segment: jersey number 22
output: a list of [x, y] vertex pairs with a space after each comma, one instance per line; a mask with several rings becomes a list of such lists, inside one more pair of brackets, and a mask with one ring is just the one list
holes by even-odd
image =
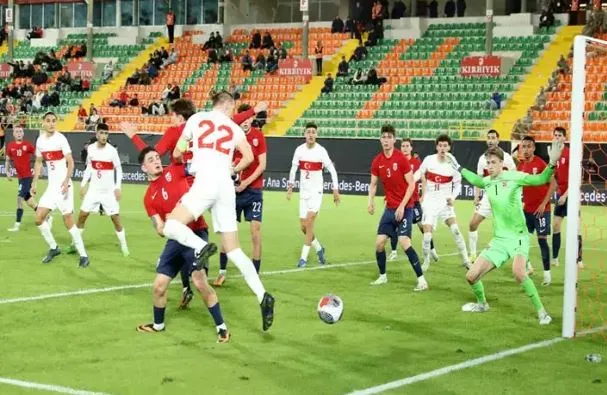
[[[223, 125], [216, 127], [212, 121], [208, 120], [204, 120], [200, 122], [199, 127], [203, 130], [198, 139], [198, 149], [213, 149], [224, 154], [229, 155], [230, 149], [224, 146], [231, 141], [233, 137], [233, 132], [230, 127]], [[209, 136], [216, 131], [220, 132], [222, 135], [214, 141], [208, 141]]]

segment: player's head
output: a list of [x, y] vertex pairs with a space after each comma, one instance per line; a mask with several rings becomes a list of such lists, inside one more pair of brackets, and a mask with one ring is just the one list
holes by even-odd
[[401, 151], [406, 155], [412, 155], [413, 145], [412, 140], [409, 138], [405, 138], [402, 140], [401, 147]]
[[96, 132], [96, 137], [97, 141], [101, 146], [105, 146], [107, 144], [108, 138], [109, 129], [108, 125], [104, 123], [101, 123], [97, 125]]
[[13, 136], [16, 141], [20, 141], [23, 140], [24, 134], [23, 128], [19, 127], [14, 127], [13, 130]]
[[186, 122], [192, 115], [196, 113], [196, 109], [194, 105], [190, 100], [184, 99], [178, 99], [173, 102], [170, 106], [170, 110], [171, 120], [174, 125], [180, 125]]
[[57, 117], [55, 113], [51, 111], [47, 111], [43, 116], [42, 118], [44, 131], [50, 134], [54, 133], [56, 131], [56, 127]]
[[214, 110], [219, 111], [225, 114], [226, 116], [231, 117], [234, 111], [235, 102], [233, 96], [229, 92], [221, 91], [212, 96], [212, 105]]
[[142, 171], [148, 175], [151, 179], [158, 177], [162, 172], [162, 165], [159, 153], [154, 148], [150, 147], [146, 147], [141, 151], [139, 155], [138, 160], [141, 166]]
[[560, 127], [556, 127], [553, 132], [553, 138], [558, 141], [564, 144], [566, 141], [566, 132], [565, 128], [558, 126]]
[[393, 149], [396, 141], [396, 132], [394, 127], [390, 124], [386, 124], [381, 127], [380, 140], [382, 147], [384, 151], [388, 151]]
[[450, 150], [452, 145], [452, 141], [450, 137], [446, 134], [442, 134], [437, 137], [435, 141], [437, 154], [441, 157], [445, 157], [446, 155]]
[[485, 154], [487, 162], [487, 169], [490, 176], [496, 176], [500, 174], [503, 168], [504, 154], [503, 150], [498, 147], [490, 147]]
[[521, 153], [524, 160], [529, 160], [533, 157], [535, 150], [535, 141], [533, 137], [529, 136], [525, 136], [522, 141], [521, 146]]
[[488, 147], [494, 147], [498, 146], [499, 142], [499, 133], [494, 129], [492, 129], [487, 132], [487, 140], [486, 142]]
[[[251, 128], [253, 120], [255, 119], [255, 116], [252, 116], [240, 124], [241, 129], [242, 128], [245, 133], [248, 133]], [[247, 111], [251, 109], [251, 105], [244, 103], [238, 107], [237, 112], [240, 113]]]
[[313, 122], [309, 122], [305, 124], [304, 132], [304, 136], [307, 144], [311, 146], [315, 144], [317, 137], [318, 126]]

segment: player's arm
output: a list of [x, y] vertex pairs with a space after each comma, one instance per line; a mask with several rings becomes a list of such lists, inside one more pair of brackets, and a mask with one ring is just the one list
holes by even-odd
[[484, 179], [475, 173], [467, 169], [463, 168], [460, 169], [461, 176], [474, 186], [480, 188], [484, 188], [485, 186]]
[[114, 166], [116, 173], [115, 187], [115, 191], [114, 192], [117, 200], [120, 200], [121, 196], [121, 185], [122, 181], [123, 173], [121, 162], [117, 151], [115, 151], [113, 161]]
[[62, 193], [64, 194], [68, 192], [69, 183], [71, 179], [71, 177], [74, 171], [74, 161], [71, 152], [66, 154], [65, 153], [65, 157], [67, 166], [67, 172], [66, 177], [63, 182], [62, 185]]
[[181, 135], [176, 144], [172, 154], [173, 158], [180, 162], [183, 162], [183, 153], [187, 151], [189, 143], [193, 138], [193, 134], [192, 129], [193, 127], [191, 122], [193, 118], [190, 118], [186, 124]]
[[404, 195], [403, 199], [396, 210], [395, 217], [397, 221], [401, 221], [403, 219], [406, 206], [414, 192], [414, 188], [416, 187], [414, 180], [412, 171], [407, 172], [404, 177], [408, 185]]
[[522, 172], [510, 172], [512, 175], [512, 177], [517, 184], [523, 186], [537, 186], [544, 185], [550, 182], [554, 171], [554, 169], [552, 166], [548, 166], [539, 174], [530, 174]]
[[287, 200], [290, 200], [292, 193], [293, 187], [295, 182], [295, 178], [299, 162], [298, 154], [298, 150], [296, 149], [293, 156], [292, 161], [292, 165], [289, 173], [289, 177], [287, 189]]
[[163, 234], [164, 228], [164, 222], [160, 216], [161, 215], [155, 214], [151, 216], [150, 217], [153, 226], [157, 233], [160, 237], [164, 237], [164, 232]]
[[92, 174], [92, 168], [91, 157], [90, 152], [87, 156], [86, 163], [86, 167], [84, 171], [81, 183], [80, 192], [81, 197], [85, 196], [87, 186]]
[[6, 176], [8, 181], [12, 181], [10, 164], [11, 162], [10, 156], [7, 152], [5, 159], [5, 164]]
[[462, 187], [462, 177], [460, 173], [459, 172], [455, 172], [453, 179], [452, 200], [452, 202], [460, 195]]
[[241, 180], [240, 188], [243, 190], [260, 176], [265, 171], [267, 164], [267, 153], [259, 154], [257, 158], [259, 163], [254, 172], [247, 178], [245, 180]]
[[42, 167], [42, 157], [40, 151], [36, 149], [36, 157], [34, 165], [34, 173], [32, 183], [30, 190], [30, 194], [32, 195], [36, 195], [37, 182], [41, 173]]
[[371, 176], [368, 195], [368, 210], [369, 214], [373, 215], [375, 210], [374, 200], [376, 195], [378, 182], [378, 176], [373, 174], [371, 174]]
[[233, 173], [236, 174], [247, 168], [254, 160], [254, 156], [250, 145], [244, 137], [237, 141], [236, 142], [236, 149], [241, 153], [242, 157], [238, 163], [233, 169]]
[[338, 178], [337, 173], [333, 163], [330, 158], [327, 152], [325, 150], [323, 157], [323, 166], [330, 172], [333, 187], [332, 191], [333, 193], [334, 201], [337, 205], [340, 201], [339, 189]]
[[[481, 189], [475, 186], [473, 187], [474, 193], [474, 203], [475, 205], [479, 204], [481, 192]], [[482, 162], [481, 161], [482, 157], [480, 157], [477, 166], [477, 175], [482, 176], [483, 174]]]

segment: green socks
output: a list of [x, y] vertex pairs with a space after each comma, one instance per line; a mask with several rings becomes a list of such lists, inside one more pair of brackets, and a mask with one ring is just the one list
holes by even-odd
[[524, 281], [520, 284], [525, 293], [531, 300], [533, 304], [536, 311], [538, 312], [544, 308], [538, 293], [535, 285], [532, 280], [527, 276]]
[[471, 285], [473, 292], [477, 299], [477, 303], [481, 304], [485, 304], [486, 302], [484, 287], [481, 281], [479, 281], [474, 284]]

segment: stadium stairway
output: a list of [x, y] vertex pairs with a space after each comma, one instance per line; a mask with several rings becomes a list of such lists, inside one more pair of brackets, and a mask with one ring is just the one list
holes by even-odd
[[581, 33], [583, 26], [566, 26], [559, 31], [554, 39], [538, 60], [516, 92], [512, 96], [503, 110], [493, 123], [491, 128], [499, 131], [507, 139], [511, 138], [512, 128], [516, 121], [524, 116], [527, 111], [535, 102], [536, 97], [539, 92], [541, 87], [545, 86], [561, 55], [567, 55], [571, 47], [573, 38], [577, 35]]
[[[158, 37], [153, 43], [149, 45], [128, 63], [109, 83], [104, 85], [98, 90], [92, 93], [90, 97], [84, 100], [81, 104], [84, 108], [88, 108], [92, 104], [96, 106], [100, 106], [111, 97], [113, 93], [118, 91], [121, 87], [125, 85], [128, 77], [137, 69], [141, 68], [146, 63], [153, 52], [168, 44], [168, 39], [164, 37]], [[78, 108], [65, 116], [58, 124], [58, 129], [64, 131], [71, 131], [75, 129], [78, 119]]]
[[[292, 100], [267, 124], [264, 127], [264, 133], [268, 135], [285, 135], [286, 133], [320, 95], [320, 91], [324, 84], [325, 76], [314, 76], [311, 80], [303, 89], [296, 93]], [[323, 74], [330, 73], [335, 76], [337, 71], [338, 66], [341, 61], [342, 55], [349, 59], [358, 45], [358, 41], [354, 39], [348, 39], [328, 61], [323, 62]]]

